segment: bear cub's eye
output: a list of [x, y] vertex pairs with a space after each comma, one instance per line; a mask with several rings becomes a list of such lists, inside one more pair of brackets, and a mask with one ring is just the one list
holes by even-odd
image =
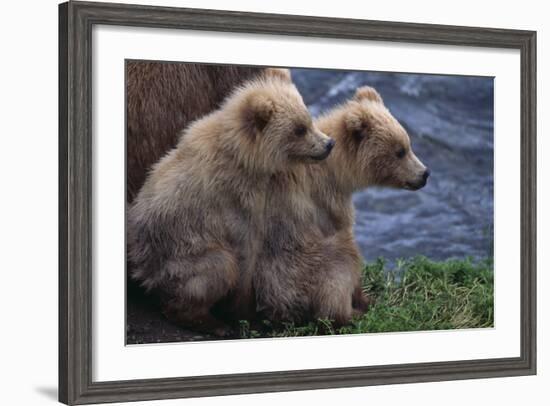
[[352, 132], [352, 135], [355, 139], [360, 140], [363, 138], [363, 131], [361, 130], [357, 130], [357, 129]]
[[406, 152], [405, 148], [400, 148], [402, 149], [399, 149], [397, 153], [396, 154], [396, 155], [398, 159], [402, 159], [406, 154]]
[[362, 122], [360, 126], [360, 128], [356, 129], [352, 132], [352, 136], [357, 140], [360, 141], [365, 138], [366, 134], [370, 131], [368, 123], [364, 122]]
[[302, 125], [297, 125], [295, 128], [294, 132], [296, 136], [301, 137], [305, 135], [307, 131], [307, 130], [306, 126]]

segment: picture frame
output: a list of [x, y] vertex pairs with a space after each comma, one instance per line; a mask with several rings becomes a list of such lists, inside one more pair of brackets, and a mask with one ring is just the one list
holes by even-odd
[[[536, 374], [536, 32], [515, 30], [329, 18], [225, 11], [79, 2], [70, 1], [59, 5], [59, 400], [66, 404], [78, 404], [162, 399], [377, 385], [527, 375]], [[94, 381], [91, 372], [93, 355], [92, 334], [92, 263], [94, 257], [92, 247], [92, 77], [92, 27], [96, 24], [256, 34], [270, 34], [307, 37], [497, 48], [519, 50], [521, 63], [521, 229], [520, 288], [521, 292], [520, 357], [355, 367], [293, 370], [285, 371], [114, 381]]]

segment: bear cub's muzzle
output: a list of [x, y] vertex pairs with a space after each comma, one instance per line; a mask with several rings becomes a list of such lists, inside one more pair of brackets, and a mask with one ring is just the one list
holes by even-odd
[[431, 173], [430, 169], [426, 168], [422, 174], [418, 181], [412, 182], [407, 182], [406, 185], [406, 189], [413, 190], [413, 191], [418, 190], [424, 187], [427, 183], [427, 181]]
[[318, 155], [310, 157], [315, 160], [323, 160], [327, 158], [330, 154], [335, 144], [335, 140], [331, 138], [329, 138], [329, 139], [325, 145], [325, 149], [323, 153], [322, 153]]

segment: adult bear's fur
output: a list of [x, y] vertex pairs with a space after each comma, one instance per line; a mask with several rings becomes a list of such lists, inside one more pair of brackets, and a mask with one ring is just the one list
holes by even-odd
[[227, 95], [239, 84], [263, 72], [264, 68], [229, 66], [139, 61], [129, 61], [126, 66], [127, 80], [127, 202], [131, 202], [141, 188], [152, 165], [177, 144], [178, 133], [190, 123], [217, 108]]

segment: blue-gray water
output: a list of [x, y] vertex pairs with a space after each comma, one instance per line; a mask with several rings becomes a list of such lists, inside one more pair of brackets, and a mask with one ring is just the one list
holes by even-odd
[[327, 71], [303, 69], [292, 69], [293, 78], [312, 113], [316, 115], [351, 97], [358, 86], [367, 85], [375, 87], [382, 96], [387, 107], [409, 132], [415, 153], [431, 170], [432, 174], [426, 187], [416, 192], [374, 188], [358, 192], [354, 196], [356, 211], [355, 235], [364, 257], [369, 260], [382, 256], [390, 260], [422, 255], [438, 260], [469, 257], [478, 258], [492, 257], [493, 231], [493, 79], [478, 77], [361, 72]]

